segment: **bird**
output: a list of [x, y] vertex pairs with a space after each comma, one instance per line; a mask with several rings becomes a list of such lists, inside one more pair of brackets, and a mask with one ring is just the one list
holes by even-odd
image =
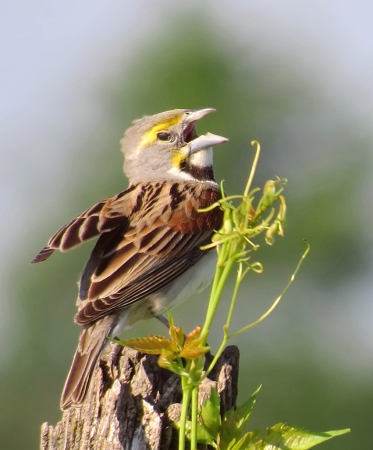
[[97, 203], [64, 226], [52, 237], [31, 263], [39, 263], [46, 260], [57, 250], [65, 252], [90, 239], [98, 238], [81, 275], [77, 302], [78, 310], [73, 322], [81, 326], [78, 345], [61, 397], [60, 408], [65, 410], [71, 407], [80, 408], [84, 402], [99, 355], [111, 337], [143, 320], [155, 317], [167, 323], [162, 314], [167, 310], [206, 288], [212, 280], [217, 259], [216, 251], [200, 249], [211, 242], [212, 234], [222, 226], [223, 213], [220, 207], [201, 212], [221, 199], [221, 188], [214, 178], [212, 146], [225, 142], [227, 138], [209, 133], [197, 137], [196, 122], [216, 109], [210, 108], [196, 109], [177, 109], [143, 117], [133, 122], [121, 141], [121, 149], [124, 154], [124, 172], [130, 182], [128, 188], [120, 193]]

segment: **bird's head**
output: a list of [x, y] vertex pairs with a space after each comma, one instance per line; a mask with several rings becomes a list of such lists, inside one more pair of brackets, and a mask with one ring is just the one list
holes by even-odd
[[127, 130], [121, 142], [123, 152], [125, 156], [124, 171], [132, 183], [161, 179], [182, 180], [213, 181], [213, 165], [212, 146], [227, 141], [226, 138], [208, 133], [198, 138], [195, 128], [196, 122], [207, 114], [216, 110], [210, 108], [202, 109], [178, 109], [144, 117], [135, 121], [132, 127]]

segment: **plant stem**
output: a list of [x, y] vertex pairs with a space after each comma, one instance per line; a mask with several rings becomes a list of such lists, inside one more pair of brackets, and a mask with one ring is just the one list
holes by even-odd
[[[219, 302], [220, 298], [229, 274], [235, 262], [234, 258], [229, 258], [224, 267], [222, 271], [217, 271], [214, 280], [212, 291], [204, 325], [201, 333], [201, 337], [203, 337], [202, 345], [206, 345], [207, 339]], [[219, 257], [220, 260], [220, 254]]]
[[182, 408], [180, 418], [179, 441], [179, 445], [178, 450], [185, 450], [186, 425], [189, 405], [191, 396], [191, 391], [190, 386], [187, 385], [188, 381], [188, 376], [181, 376], [182, 390]]
[[208, 376], [218, 360], [224, 350], [225, 347], [228, 341], [228, 337], [229, 336], [225, 335], [221, 344], [215, 355], [213, 360], [208, 368], [204, 374], [202, 380], [203, 380], [208, 377]]
[[243, 279], [242, 274], [242, 263], [240, 263], [239, 268], [237, 273], [237, 277], [233, 293], [228, 315], [226, 324], [225, 335], [229, 335], [229, 330], [232, 318], [236, 300], [237, 298], [238, 292], [242, 279]]
[[198, 386], [194, 386], [191, 395], [192, 395], [191, 412], [191, 450], [196, 450], [197, 448], [197, 427], [198, 405]]
[[237, 277], [232, 298], [226, 323], [223, 328], [224, 330], [224, 337], [222, 342], [220, 346], [215, 355], [213, 360], [204, 374], [203, 379], [207, 377], [215, 365], [217, 361], [221, 355], [228, 341], [229, 337], [229, 330], [234, 308], [238, 292], [241, 282], [244, 277], [242, 273], [242, 263], [241, 263], [238, 270]]
[[244, 197], [248, 195], [256, 170], [260, 154], [260, 145], [258, 141], [253, 141], [252, 140], [251, 145], [256, 145], [256, 151], [254, 159], [252, 166], [247, 184], [244, 193]]

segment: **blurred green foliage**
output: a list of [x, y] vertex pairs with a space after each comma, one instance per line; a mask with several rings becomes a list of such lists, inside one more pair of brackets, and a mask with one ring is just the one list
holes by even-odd
[[[295, 62], [283, 60], [281, 55], [273, 62], [251, 57], [255, 48], [235, 42], [227, 29], [198, 14], [199, 18], [194, 17], [172, 26], [160, 23], [158, 32], [144, 48], [137, 48], [132, 59], [124, 61], [122, 69], [111, 77], [106, 86], [98, 86], [96, 102], [102, 110], [101, 124], [83, 131], [87, 136], [82, 148], [76, 148], [66, 180], [66, 198], [40, 218], [37, 227], [28, 228], [14, 252], [17, 256], [7, 269], [8, 289], [18, 318], [11, 335], [12, 359], [0, 370], [1, 426], [1, 449], [36, 448], [42, 421], [56, 422], [60, 419], [59, 397], [71, 362], [79, 330], [71, 321], [75, 313], [76, 281], [93, 244], [88, 244], [70, 254], [53, 256], [46, 264], [32, 266], [27, 265], [53, 233], [73, 217], [97, 201], [125, 189], [119, 141], [132, 119], [174, 108], [216, 107], [217, 113], [208, 116], [198, 126], [199, 134], [208, 131], [228, 137], [231, 141], [215, 151], [216, 179], [226, 179], [227, 192], [241, 192], [254, 153], [248, 142], [259, 139], [263, 150], [254, 187], [275, 176], [287, 177], [288, 224], [283, 241], [278, 238], [272, 250], [263, 249], [264, 265], [270, 277], [247, 279], [236, 328], [253, 320], [262, 299], [268, 301], [285, 285], [303, 250], [302, 238], [306, 237], [312, 246], [311, 254], [303, 267], [295, 297], [289, 297], [261, 328], [238, 341], [242, 354], [240, 400], [247, 398], [258, 385], [264, 383], [252, 425], [261, 428], [281, 421], [315, 430], [352, 428], [352, 434], [322, 445], [326, 449], [370, 449], [368, 420], [373, 416], [373, 387], [365, 385], [327, 357], [319, 358], [324, 349], [314, 339], [319, 332], [306, 327], [308, 306], [318, 285], [331, 290], [345, 277], [353, 277], [363, 262], [364, 234], [357, 243], [355, 216], [360, 204], [356, 203], [357, 190], [366, 174], [364, 164], [368, 143], [360, 141], [353, 132], [354, 125], [327, 104], [318, 88], [298, 77]], [[175, 321], [188, 316], [186, 329], [199, 325], [192, 320], [204, 311], [206, 295], [181, 307], [180, 318], [176, 309]], [[156, 324], [150, 322], [138, 325], [132, 334], [157, 333]], [[341, 124], [332, 130], [327, 121], [334, 115], [332, 122]], [[327, 367], [320, 367], [320, 361], [327, 361]], [[217, 328], [216, 337], [220, 341], [221, 331]], [[246, 309], [259, 302], [252, 312]]]

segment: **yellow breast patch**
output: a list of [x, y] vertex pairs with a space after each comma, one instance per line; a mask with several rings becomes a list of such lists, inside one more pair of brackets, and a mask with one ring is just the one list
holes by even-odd
[[186, 160], [186, 156], [184, 152], [183, 152], [178, 149], [176, 150], [177, 149], [173, 150], [172, 159], [172, 166], [178, 169], [180, 169], [182, 165], [185, 161]]

